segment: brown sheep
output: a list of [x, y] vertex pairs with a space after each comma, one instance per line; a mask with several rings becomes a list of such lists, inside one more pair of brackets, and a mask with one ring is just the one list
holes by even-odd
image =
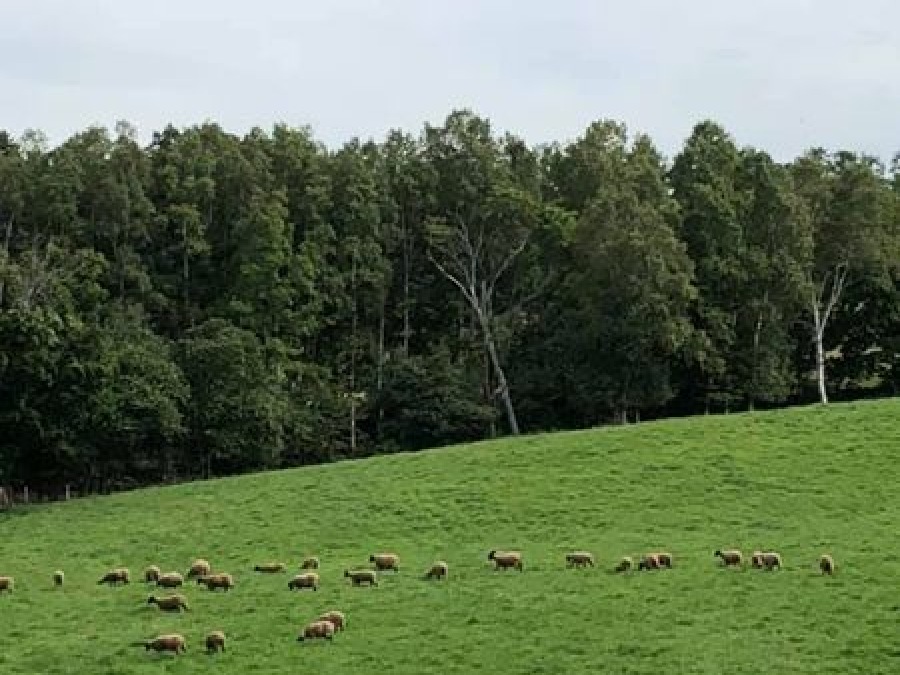
[[176, 588], [183, 585], [184, 580], [181, 574], [177, 572], [171, 572], [160, 575], [156, 582], [157, 586], [167, 588]]
[[185, 597], [179, 594], [175, 594], [159, 598], [152, 596], [148, 597], [147, 604], [156, 604], [161, 611], [180, 611], [183, 609], [188, 612], [189, 610]]
[[53, 573], [53, 582], [55, 587], [61, 587], [64, 583], [64, 571], [58, 570]]
[[766, 552], [761, 554], [761, 560], [763, 568], [770, 571], [776, 568], [781, 569], [782, 565], [781, 556], [776, 552]]
[[594, 566], [594, 557], [590, 552], [584, 551], [576, 551], [565, 555], [565, 558], [567, 567], [575, 566], [576, 567]]
[[213, 591], [220, 588], [227, 592], [230, 589], [234, 587], [234, 581], [232, 575], [227, 573], [219, 573], [197, 578], [197, 584], [205, 584], [208, 590]]
[[649, 554], [642, 557], [638, 564], [638, 571], [643, 570], [660, 569], [660, 560], [656, 554]]
[[224, 652], [226, 649], [225, 642], [226, 640], [224, 632], [220, 631], [214, 631], [206, 635], [205, 642], [207, 653], [213, 653], [220, 650]]
[[319, 621], [327, 621], [333, 624], [335, 630], [343, 631], [345, 624], [345, 615], [341, 612], [336, 610], [332, 610], [327, 612], [322, 613], [318, 618]]
[[727, 551], [716, 550], [714, 553], [714, 557], [719, 557], [722, 559], [724, 566], [739, 566], [742, 564], [743, 558], [741, 551], [737, 550], [725, 550]]
[[822, 574], [832, 575], [835, 570], [835, 564], [831, 555], [827, 554], [823, 554], [819, 560], [819, 566]]
[[107, 583], [111, 585], [116, 585], [120, 583], [125, 584], [129, 584], [129, 570], [126, 568], [119, 568], [107, 572], [97, 583], [100, 585]]
[[378, 586], [376, 570], [357, 570], [353, 571], [345, 569], [344, 578], [350, 578], [353, 586], [359, 586], [366, 582], [371, 586]]
[[436, 561], [424, 575], [424, 579], [437, 579], [446, 578], [448, 574], [448, 564], [443, 561]]
[[308, 638], [321, 638], [333, 640], [335, 630], [335, 626], [329, 621], [313, 621], [305, 627], [303, 633], [296, 639], [301, 642]]
[[12, 594], [14, 587], [14, 578], [10, 576], [0, 576], [0, 592], [5, 591]]
[[278, 562], [269, 562], [261, 565], [254, 566], [254, 571], [265, 573], [277, 573], [285, 571], [285, 564]]
[[171, 651], [177, 655], [180, 652], [186, 652], [186, 642], [184, 637], [179, 634], [168, 634], [158, 636], [151, 640], [146, 641], [142, 643], [147, 651], [152, 649], [158, 652]]
[[613, 571], [618, 573], [625, 572], [631, 570], [633, 566], [633, 561], [631, 557], [625, 556], [621, 560], [615, 567]]
[[763, 568], [763, 563], [762, 558], [763, 554], [761, 551], [755, 550], [751, 557], [751, 566], [754, 568]]
[[197, 559], [192, 563], [186, 576], [187, 579], [200, 576], [208, 576], [211, 572], [211, 566], [208, 561], [201, 559]]
[[506, 551], [502, 552], [493, 550], [488, 555], [488, 561], [494, 561], [495, 565], [495, 570], [515, 568], [521, 572], [524, 570], [524, 566], [521, 552], [515, 551]]
[[156, 583], [161, 575], [161, 571], [159, 567], [155, 565], [152, 565], [145, 569], [144, 574], [144, 578], [146, 583]]
[[316, 592], [319, 584], [319, 574], [312, 572], [308, 573], [300, 574], [293, 577], [288, 583], [288, 589], [292, 590], [296, 589], [301, 590], [304, 588], [310, 588]]
[[395, 554], [391, 553], [371, 554], [368, 561], [375, 564], [375, 569], [379, 571], [392, 570], [399, 573], [399, 557]]
[[307, 570], [312, 569], [319, 569], [320, 563], [319, 558], [315, 556], [310, 556], [303, 560], [301, 565], [301, 569]]

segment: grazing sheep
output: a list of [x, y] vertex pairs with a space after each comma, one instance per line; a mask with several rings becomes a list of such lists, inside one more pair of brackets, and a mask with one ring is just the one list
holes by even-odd
[[197, 584], [205, 584], [208, 590], [213, 591], [220, 588], [227, 592], [230, 589], [234, 587], [234, 583], [232, 575], [227, 573], [218, 573], [197, 578]]
[[443, 561], [436, 561], [424, 575], [425, 579], [437, 579], [446, 578], [448, 574], [448, 564]]
[[107, 583], [111, 585], [117, 585], [118, 583], [127, 584], [129, 583], [129, 570], [126, 568], [119, 568], [107, 572], [97, 583], [100, 585]]
[[285, 564], [278, 562], [269, 562], [261, 565], [254, 566], [254, 571], [265, 573], [277, 573], [285, 571]]
[[156, 583], [161, 575], [161, 571], [159, 567], [155, 565], [150, 565], [144, 572], [144, 578], [146, 583]]
[[5, 591], [9, 593], [13, 592], [14, 584], [14, 578], [10, 576], [0, 576], [0, 592]]
[[621, 560], [615, 567], [613, 571], [618, 573], [625, 572], [631, 570], [633, 566], [633, 561], [631, 557], [625, 556]]
[[359, 586], [366, 582], [371, 586], [377, 586], [377, 573], [373, 570], [357, 570], [353, 571], [345, 569], [344, 578], [350, 578], [353, 586]]
[[565, 558], [567, 567], [575, 566], [576, 567], [594, 566], [594, 557], [590, 552], [584, 551], [577, 551], [566, 554]]
[[776, 552], [766, 552], [761, 554], [761, 562], [764, 569], [770, 571], [776, 568], [781, 569], [782, 565], [781, 556]]
[[333, 640], [335, 630], [335, 626], [329, 621], [320, 620], [312, 622], [305, 627], [303, 633], [296, 640], [301, 642], [308, 638], [321, 638]]
[[328, 621], [333, 624], [335, 630], [343, 631], [345, 624], [345, 615], [341, 612], [336, 610], [332, 610], [321, 614], [318, 618], [319, 621]]
[[714, 553], [714, 557], [719, 557], [722, 559], [724, 566], [739, 566], [742, 564], [743, 558], [741, 551], [737, 550], [725, 550], [727, 551], [716, 550]]
[[188, 612], [189, 608], [185, 596], [179, 594], [175, 594], [159, 598], [152, 596], [148, 597], [147, 604], [156, 604], [161, 611], [180, 611], [183, 609]]
[[643, 570], [660, 569], [660, 560], [656, 554], [649, 554], [642, 557], [638, 564], [638, 571]]
[[659, 568], [666, 568], [671, 569], [673, 564], [673, 559], [671, 554], [667, 552], [656, 552], [652, 555], [655, 555], [659, 563]]
[[208, 561], [201, 559], [197, 559], [192, 563], [186, 576], [187, 579], [200, 576], [208, 576], [211, 572], [211, 566]]
[[319, 558], [315, 556], [310, 556], [303, 560], [300, 568], [306, 570], [311, 569], [319, 569], [320, 563]]
[[375, 564], [375, 569], [380, 571], [391, 570], [399, 573], [399, 557], [395, 554], [391, 553], [371, 554], [368, 561]]
[[827, 554], [823, 554], [819, 560], [819, 566], [822, 573], [830, 575], [834, 573], [835, 569], [835, 564], [831, 555]]
[[754, 568], [762, 568], [763, 564], [762, 560], [763, 554], [761, 551], [755, 550], [751, 557], [751, 566]]
[[64, 571], [58, 570], [53, 573], [53, 582], [55, 587], [61, 587], [64, 583]]
[[495, 565], [495, 570], [515, 568], [522, 572], [524, 569], [523, 561], [521, 552], [517, 551], [500, 551], [492, 550], [487, 557], [489, 561], [494, 561]]
[[207, 653], [213, 653], [220, 650], [224, 652], [226, 651], [225, 642], [226, 640], [224, 632], [220, 631], [214, 631], [206, 635], [205, 642]]
[[293, 577], [288, 583], [288, 589], [293, 590], [295, 589], [300, 590], [304, 588], [310, 588], [316, 592], [319, 582], [319, 574], [312, 572], [308, 573], [300, 574]]
[[171, 572], [160, 575], [156, 582], [157, 586], [167, 588], [175, 588], [183, 585], [184, 580], [181, 574], [177, 572]]
[[152, 649], [158, 652], [169, 651], [173, 652], [177, 655], [180, 652], [186, 652], [186, 640], [181, 634], [167, 634], [158, 636], [151, 640], [146, 641], [142, 643], [147, 651]]

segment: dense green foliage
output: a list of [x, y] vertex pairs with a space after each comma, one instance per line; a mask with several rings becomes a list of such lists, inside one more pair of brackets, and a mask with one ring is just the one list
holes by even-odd
[[[893, 552], [900, 494], [890, 481], [900, 440], [900, 401], [894, 400], [686, 419], [516, 439], [144, 490], [0, 513], [0, 573], [16, 576], [16, 592], [0, 595], [0, 670], [11, 675], [78, 673], [296, 673], [664, 673], [896, 673], [896, 620], [900, 560]], [[186, 585], [190, 613], [166, 615], [146, 603], [150, 589], [139, 582], [114, 589], [95, 584], [108, 567], [128, 565], [135, 576], [150, 562], [183, 572], [197, 555], [235, 576], [237, 588], [226, 594]], [[723, 570], [712, 552], [725, 547], [776, 549], [783, 555], [783, 571]], [[368, 555], [382, 549], [401, 555], [401, 572], [383, 574], [378, 588], [354, 588], [340, 575], [347, 566], [367, 566]], [[345, 611], [348, 628], [330, 644], [297, 644], [295, 635], [308, 620], [331, 608]], [[620, 556], [667, 549], [676, 557], [673, 570], [617, 576], [610, 571]], [[290, 593], [286, 581], [309, 553], [321, 556], [322, 585], [317, 592]], [[148, 654], [133, 643], [171, 630], [185, 633], [189, 652], [177, 658]], [[525, 572], [493, 572], [486, 558], [491, 548], [518, 548], [525, 554]], [[565, 569], [564, 554], [580, 547], [593, 551], [599, 564], [594, 569]], [[204, 655], [202, 636], [219, 628], [231, 637], [227, 654]], [[447, 582], [425, 582], [420, 576], [436, 558], [450, 563]], [[289, 562], [289, 574], [255, 575], [253, 565], [269, 560]], [[831, 552], [839, 566], [833, 579], [820, 576], [816, 562], [822, 552]], [[50, 576], [57, 567], [66, 571], [66, 586], [54, 590]]]
[[67, 483], [82, 493], [130, 485], [289, 466], [528, 432], [812, 400], [830, 394], [842, 398], [896, 391], [900, 380], [900, 277], [896, 236], [900, 225], [900, 173], [860, 154], [815, 150], [785, 165], [759, 150], [739, 147], [719, 125], [703, 121], [670, 163], [645, 135], [629, 138], [623, 125], [597, 121], [571, 144], [532, 147], [464, 110], [415, 136], [395, 131], [381, 143], [353, 140], [337, 150], [326, 149], [308, 130], [281, 125], [236, 136], [211, 123], [183, 129], [167, 127], [142, 148], [129, 124], [84, 130], [53, 149], [34, 131], [17, 140], [0, 131], [0, 485], [58, 495]]

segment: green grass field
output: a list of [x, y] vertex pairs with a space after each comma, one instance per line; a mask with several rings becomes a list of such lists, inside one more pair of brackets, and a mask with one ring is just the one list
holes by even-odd
[[[87, 499], [0, 515], [0, 574], [15, 575], [15, 593], [0, 595], [0, 672], [8, 675], [174, 673], [475, 673], [900, 673], [900, 547], [896, 535], [900, 506], [896, 462], [900, 448], [900, 400], [673, 421], [533, 437]], [[184, 589], [193, 611], [170, 616], [145, 603], [150, 590], [137, 578], [148, 563], [183, 572], [196, 556], [235, 576], [238, 587], [227, 595], [190, 584]], [[323, 584], [318, 592], [288, 592], [289, 574], [263, 575], [252, 572], [255, 563], [278, 558], [296, 569], [303, 555], [321, 556]], [[718, 547], [777, 549], [784, 557], [784, 571], [723, 570], [712, 555]], [[341, 575], [347, 566], [368, 566], [368, 556], [379, 549], [401, 555], [401, 573], [382, 575], [379, 588], [353, 588]], [[294, 641], [303, 624], [332, 607], [346, 612], [348, 627], [330, 643]], [[674, 570], [615, 575], [610, 570], [620, 557], [663, 548], [675, 554]], [[156, 655], [130, 643], [171, 631], [183, 632], [189, 642], [186, 656]], [[526, 572], [494, 572], [485, 558], [491, 548], [519, 548], [526, 556]], [[106, 568], [128, 565], [134, 581], [127, 587], [109, 588], [95, 584]], [[575, 547], [592, 550], [600, 563], [593, 569], [565, 569], [564, 554]], [[206, 656], [201, 639], [211, 629], [223, 629], [229, 637], [228, 653]], [[421, 575], [432, 561], [443, 558], [451, 565], [448, 582], [425, 582]], [[833, 578], [821, 577], [815, 564], [822, 551], [834, 554], [839, 570]], [[50, 576], [57, 567], [66, 571], [66, 587], [54, 590]]]

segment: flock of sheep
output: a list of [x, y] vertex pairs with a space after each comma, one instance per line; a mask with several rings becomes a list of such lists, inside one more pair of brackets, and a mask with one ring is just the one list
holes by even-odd
[[[232, 574], [224, 572], [213, 572], [208, 560], [198, 559], [193, 562], [185, 577], [177, 572], [162, 573], [159, 567], [153, 565], [144, 570], [144, 581], [166, 589], [176, 589], [192, 578], [212, 591], [219, 589], [227, 591], [235, 586]], [[377, 573], [381, 571], [399, 572], [399, 556], [392, 553], [380, 553], [369, 556], [374, 569], [346, 569], [343, 576], [350, 579], [353, 586], [378, 586]], [[307, 639], [333, 639], [335, 632], [344, 630], [345, 616], [342, 611], [333, 610], [323, 613], [304, 627], [296, 639], [301, 642]], [[301, 571], [288, 581], [288, 590], [318, 589], [320, 579], [318, 558], [314, 556], [304, 559], [300, 566]], [[186, 651], [186, 641], [183, 635], [175, 633], [157, 636], [134, 644], [144, 646], [147, 651], [181, 653]], [[492, 551], [487, 556], [497, 570], [514, 569], [524, 572], [524, 558], [520, 551]], [[637, 570], [656, 570], [673, 568], [673, 555], [660, 551], [642, 555], [637, 565]], [[177, 592], [163, 597], [149, 596], [147, 602], [157, 606], [160, 611], [180, 611], [189, 609], [185, 597]], [[773, 551], [754, 551], [750, 559], [752, 568], [771, 570], [780, 569], [782, 565], [781, 554]], [[565, 554], [566, 567], [595, 567], [594, 555], [587, 551], [577, 551]], [[97, 583], [114, 586], [129, 583], [130, 576], [128, 568], [118, 568], [105, 573]], [[742, 567], [745, 558], [740, 550], [715, 550], [714, 556], [721, 559], [725, 567]], [[215, 630], [206, 635], [205, 644], [207, 653], [225, 651], [226, 636], [221, 630]], [[446, 579], [449, 569], [445, 561], [437, 561], [425, 572], [424, 579]], [[287, 566], [279, 561], [254, 566], [254, 571], [261, 573], [280, 573], [287, 570]], [[835, 564], [831, 555], [825, 554], [819, 558], [819, 568], [823, 574], [834, 574]], [[630, 571], [634, 566], [632, 558], [625, 557], [612, 569], [617, 573]], [[13, 592], [14, 577], [0, 576], [0, 592]], [[53, 584], [58, 587], [64, 585], [64, 572], [56, 571], [53, 575]]]

